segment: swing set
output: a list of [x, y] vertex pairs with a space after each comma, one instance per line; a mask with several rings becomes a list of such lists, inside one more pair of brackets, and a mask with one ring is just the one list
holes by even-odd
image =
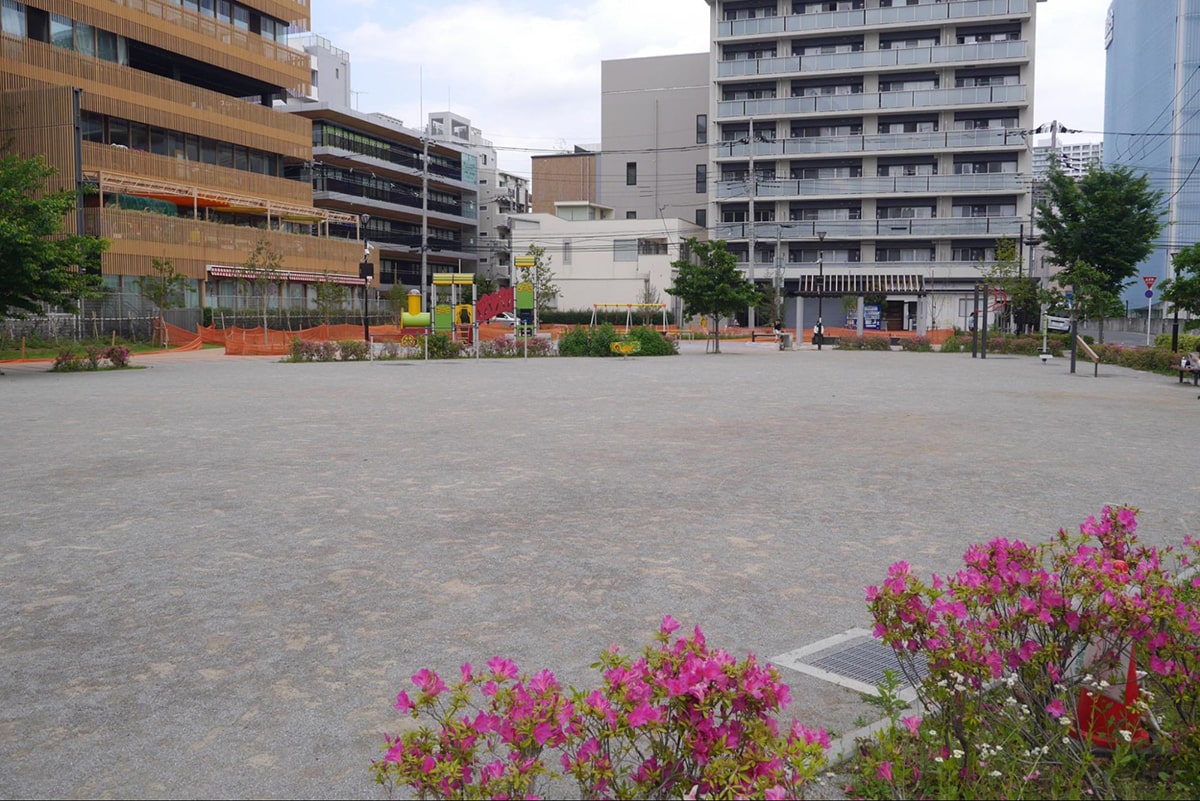
[[615, 304], [599, 303], [593, 305], [593, 312], [590, 327], [595, 327], [597, 323], [597, 316], [600, 311], [618, 311], [624, 309], [626, 313], [625, 331], [627, 335], [632, 326], [632, 316], [635, 310], [642, 312], [646, 310], [656, 310], [662, 313], [662, 324], [661, 333], [665, 335], [669, 333], [667, 314], [667, 305], [662, 303], [647, 303]]

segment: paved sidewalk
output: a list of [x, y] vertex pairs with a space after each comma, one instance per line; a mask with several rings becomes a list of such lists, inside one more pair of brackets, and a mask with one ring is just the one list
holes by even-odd
[[[1200, 471], [1192, 436], [1200, 409], [1193, 386], [1112, 366], [1071, 376], [1064, 361], [998, 356], [777, 350], [773, 343], [723, 343], [719, 357], [692, 342], [678, 358], [293, 365], [202, 352], [134, 359], [148, 370], [60, 375], [19, 366], [1, 377], [0, 552], [0, 797], [381, 797], [366, 768], [399, 718], [391, 707], [410, 674], [425, 665], [456, 674], [458, 665], [505, 654], [527, 669], [550, 667], [575, 684], [593, 684], [588, 664], [611, 642], [638, 649], [666, 613], [704, 628], [711, 644], [768, 658], [869, 622], [862, 595], [899, 558], [922, 574], [954, 570], [967, 544], [995, 536], [1044, 538], [1113, 502], [1139, 506], [1144, 536], [1154, 542], [1196, 534]], [[850, 691], [792, 673], [795, 716], [845, 732], [868, 710]]]

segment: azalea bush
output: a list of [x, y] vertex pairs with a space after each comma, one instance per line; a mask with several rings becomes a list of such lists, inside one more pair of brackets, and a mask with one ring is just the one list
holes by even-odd
[[858, 766], [857, 793], [870, 797], [1117, 797], [1140, 794], [1149, 779], [1165, 797], [1188, 797], [1200, 790], [1200, 579], [1192, 578], [1189, 564], [1197, 555], [1197, 543], [1185, 538], [1182, 553], [1139, 544], [1135, 509], [1106, 507], [1098, 518], [1089, 518], [1075, 534], [1061, 529], [1053, 540], [1037, 546], [1001, 538], [968, 549], [964, 568], [952, 576], [921, 581], [903, 561], [892, 565], [884, 582], [866, 593], [877, 636], [892, 647], [928, 714], [923, 721], [911, 716], [903, 728], [893, 725], [876, 743], [865, 743]]
[[481, 342], [479, 352], [480, 358], [521, 358], [526, 356], [533, 357], [543, 357], [553, 355], [555, 351], [554, 344], [548, 337], [535, 337], [521, 338], [510, 335], [506, 335], [493, 340]]
[[388, 787], [405, 786], [422, 798], [536, 798], [574, 784], [580, 798], [793, 798], [821, 767], [829, 741], [824, 730], [812, 730], [795, 721], [782, 727], [775, 717], [790, 703], [789, 691], [774, 667], [760, 664], [752, 654], [740, 662], [723, 650], [710, 648], [698, 626], [690, 636], [673, 636], [680, 625], [667, 615], [652, 643], [635, 659], [609, 647], [594, 666], [602, 673], [599, 688], [581, 691], [561, 684], [548, 669], [524, 675], [512, 661], [495, 657], [482, 670], [464, 664], [452, 684], [427, 668], [411, 676], [415, 691], [399, 693], [395, 708], [423, 724], [399, 735], [386, 737], [386, 755], [371, 766], [378, 782]]
[[50, 371], [61, 372], [90, 371], [104, 369], [123, 369], [129, 366], [131, 356], [128, 348], [122, 345], [100, 346], [87, 344], [82, 353], [72, 347], [65, 347], [60, 350]]

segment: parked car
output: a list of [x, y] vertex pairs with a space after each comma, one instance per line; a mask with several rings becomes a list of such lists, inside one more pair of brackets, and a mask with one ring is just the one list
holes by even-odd
[[495, 316], [486, 322], [510, 325], [514, 325], [519, 319], [511, 312], [505, 311]]

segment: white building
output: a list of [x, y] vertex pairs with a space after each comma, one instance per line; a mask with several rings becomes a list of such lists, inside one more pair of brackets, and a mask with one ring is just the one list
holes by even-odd
[[[965, 309], [982, 264], [993, 261], [998, 238], [1018, 240], [1029, 217], [1032, 156], [1024, 132], [1032, 128], [1036, 0], [707, 0], [711, 8], [711, 74], [715, 87], [710, 109], [715, 149], [709, 221], [715, 239], [726, 239], [755, 281], [766, 282], [781, 268], [786, 288], [799, 297], [787, 311], [788, 327], [812, 326], [823, 299], [827, 325], [841, 296], [883, 295], [887, 328], [920, 327], [932, 318], [933, 293], [939, 305]], [[965, 316], [952, 321], [965, 327]]]
[[672, 285], [672, 262], [680, 258], [681, 244], [691, 237], [702, 239], [706, 236], [703, 228], [677, 218], [655, 219], [612, 219], [612, 210], [576, 203], [558, 205], [561, 216], [542, 214], [512, 215], [511, 222], [513, 253], [524, 254], [532, 246], [543, 247], [560, 294], [554, 306], [562, 310], [590, 310], [594, 304], [622, 304], [660, 302], [672, 307], [673, 299], [663, 291]]
[[1103, 142], [1093, 142], [1067, 144], [1059, 143], [1056, 148], [1051, 145], [1050, 139], [1038, 141], [1034, 149], [1033, 158], [1033, 172], [1035, 180], [1043, 180], [1047, 177], [1052, 153], [1057, 152], [1060, 167], [1064, 173], [1076, 178], [1082, 177], [1090, 164], [1103, 165]]

